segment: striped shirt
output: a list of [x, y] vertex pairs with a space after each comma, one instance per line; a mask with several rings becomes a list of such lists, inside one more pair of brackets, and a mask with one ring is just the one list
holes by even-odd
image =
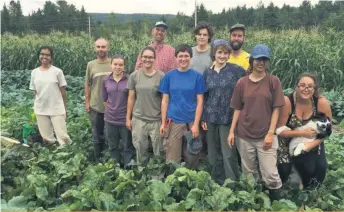
[[97, 60], [92, 60], [94, 61], [90, 61], [87, 65], [85, 82], [89, 87], [91, 91], [90, 98], [90, 108], [100, 113], [104, 113], [104, 109], [105, 110], [103, 101], [101, 97], [101, 90], [103, 78], [108, 75], [112, 73], [111, 64], [110, 59], [106, 62], [100, 62]]
[[[156, 57], [154, 67], [161, 71], [165, 73], [173, 69], [177, 68], [177, 64], [175, 56], [175, 49], [171, 46], [167, 44], [159, 44], [157, 45], [152, 42], [150, 46], [154, 48], [156, 52]], [[136, 70], [142, 67], [141, 54], [142, 53], [140, 53], [137, 58], [135, 69]]]

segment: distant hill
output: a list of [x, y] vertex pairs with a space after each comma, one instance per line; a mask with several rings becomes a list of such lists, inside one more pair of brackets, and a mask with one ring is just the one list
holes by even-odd
[[[146, 18], [147, 18], [152, 22], [160, 21], [160, 20], [163, 15], [161, 14], [146, 14], [142, 13], [132, 14], [126, 14], [114, 13], [120, 22], [123, 23], [128, 21], [132, 21], [143, 20]], [[101, 23], [106, 23], [109, 19], [111, 16], [111, 14], [109, 13], [89, 13], [92, 22], [96, 23], [99, 21], [103, 22]], [[164, 15], [165, 19], [168, 20], [175, 17], [177, 15], [165, 14]]]

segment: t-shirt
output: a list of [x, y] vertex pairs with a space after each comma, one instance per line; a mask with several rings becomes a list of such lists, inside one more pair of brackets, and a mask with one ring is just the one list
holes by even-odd
[[50, 116], [59, 115], [63, 115], [66, 113], [62, 96], [60, 89], [62, 87], [67, 86], [67, 84], [62, 70], [52, 65], [47, 71], [43, 71], [39, 68], [34, 69], [31, 73], [30, 90], [35, 90], [37, 93], [34, 102], [34, 113], [38, 115], [45, 115]]
[[232, 120], [234, 110], [230, 106], [230, 102], [237, 82], [241, 77], [246, 76], [246, 71], [241, 67], [237, 65], [231, 63], [227, 63], [220, 71], [219, 73], [214, 70], [213, 67], [208, 68], [203, 74], [206, 84], [206, 88], [207, 90], [204, 96], [204, 108], [203, 115], [202, 119], [207, 122], [215, 124], [230, 124]]
[[105, 108], [101, 97], [101, 88], [104, 77], [112, 73], [111, 65], [111, 61], [104, 62], [100, 62], [97, 60], [92, 60], [94, 61], [90, 61], [87, 65], [85, 83], [87, 83], [90, 89], [91, 89], [90, 100], [90, 107], [94, 110], [100, 113], [104, 113]]
[[137, 70], [130, 75], [127, 88], [130, 90], [134, 90], [136, 98], [134, 106], [132, 115], [136, 118], [148, 122], [152, 122], [161, 121], [161, 94], [158, 90], [161, 80], [165, 74], [161, 71], [157, 70], [155, 74], [151, 76], [146, 75], [142, 70]]
[[240, 54], [238, 56], [234, 56], [231, 54], [228, 60], [229, 63], [233, 63], [238, 65], [242, 67], [247, 71], [249, 67], [249, 60], [250, 54], [243, 50], [242, 50]]
[[211, 50], [209, 47], [208, 50], [203, 52], [199, 52], [196, 47], [194, 47], [192, 48], [193, 56], [191, 62], [190, 68], [199, 72], [202, 74], [207, 69], [212, 65], [212, 62], [210, 54]]
[[126, 120], [127, 107], [128, 95], [127, 85], [128, 81], [128, 76], [124, 75], [120, 81], [116, 82], [113, 78], [113, 72], [108, 76], [104, 77], [102, 84], [102, 101], [107, 103], [107, 107], [105, 108], [104, 119], [107, 122], [114, 124], [114, 125], [125, 126]]
[[205, 84], [204, 77], [198, 72], [194, 70], [190, 69], [188, 71], [182, 72], [177, 69], [173, 69], [164, 76], [160, 85], [159, 90], [161, 93], [169, 95], [169, 102], [167, 112], [167, 118], [176, 123], [189, 123], [195, 119], [195, 113], [197, 105], [197, 95], [205, 93]]
[[264, 139], [269, 129], [272, 112], [274, 107], [280, 107], [285, 104], [283, 90], [279, 78], [273, 75], [267, 74], [264, 78], [257, 82], [253, 82], [253, 81], [249, 79], [249, 75], [244, 77], [239, 80], [235, 88], [233, 96], [231, 100], [231, 107], [238, 110], [241, 110], [239, 117], [237, 128], [237, 135], [241, 138], [248, 140], [257, 140]]

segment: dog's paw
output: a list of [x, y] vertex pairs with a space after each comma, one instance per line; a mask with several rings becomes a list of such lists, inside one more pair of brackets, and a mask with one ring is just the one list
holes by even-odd
[[294, 156], [297, 156], [301, 154], [305, 151], [305, 147], [304, 143], [300, 143], [295, 149], [294, 152]]

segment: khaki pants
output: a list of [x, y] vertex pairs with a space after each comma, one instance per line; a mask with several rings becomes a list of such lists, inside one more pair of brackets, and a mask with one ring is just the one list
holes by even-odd
[[237, 137], [236, 139], [238, 148], [241, 158], [242, 170], [244, 174], [252, 173], [256, 180], [259, 178], [257, 167], [257, 157], [260, 171], [262, 178], [266, 185], [270, 189], [279, 189], [282, 185], [282, 183], [278, 172], [277, 165], [277, 153], [278, 143], [277, 138], [273, 140], [272, 147], [268, 150], [263, 149], [264, 140], [248, 141]]
[[[182, 140], [183, 135], [187, 130], [187, 125], [184, 123], [177, 123], [171, 122], [170, 124], [168, 136], [164, 138], [164, 147], [166, 154], [166, 161], [172, 161], [181, 162], [182, 156], [187, 165], [188, 168], [196, 168], [197, 165], [200, 158], [200, 153], [195, 155], [191, 154], [187, 151], [187, 143]], [[191, 128], [193, 124], [193, 122], [189, 124], [190, 129]]]
[[44, 141], [49, 143], [53, 143], [57, 141], [54, 135], [54, 132], [60, 145], [66, 144], [70, 142], [71, 141], [69, 136], [67, 133], [67, 129], [66, 124], [65, 115], [48, 116], [44, 115], [36, 115], [38, 127], [41, 135]]
[[161, 122], [147, 122], [134, 118], [132, 120], [132, 132], [133, 144], [136, 150], [137, 159], [138, 163], [142, 163], [148, 159], [149, 139], [148, 139], [150, 136], [152, 143], [153, 151], [155, 156], [159, 156], [163, 154], [163, 138], [160, 134], [160, 130]]

